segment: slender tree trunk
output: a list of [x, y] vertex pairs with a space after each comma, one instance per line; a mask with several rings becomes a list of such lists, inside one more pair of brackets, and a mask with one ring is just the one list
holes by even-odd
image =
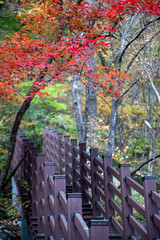
[[[151, 86], [149, 86], [148, 100], [149, 108], [148, 114], [149, 118], [149, 122], [151, 127], [151, 129], [149, 129], [149, 158], [152, 158], [153, 154], [153, 136], [154, 132], [153, 131], [153, 90]], [[153, 171], [153, 164], [151, 161], [148, 165], [148, 171], [151, 175]]]
[[82, 95], [81, 93], [82, 89], [81, 83], [80, 74], [76, 74], [78, 75], [74, 75], [73, 79], [72, 92], [72, 99], [73, 105], [74, 117], [77, 129], [78, 137], [80, 143], [86, 142], [85, 141], [84, 134], [83, 124], [82, 107], [82, 103], [81, 99]]
[[85, 88], [85, 102], [84, 113], [84, 117], [82, 117], [81, 93], [80, 74], [74, 76], [73, 79], [73, 90], [72, 88], [73, 105], [74, 117], [76, 124], [78, 134], [79, 142], [87, 142], [87, 145], [91, 147], [97, 147], [97, 90], [95, 86], [94, 85], [94, 80], [92, 76], [91, 76], [95, 69], [94, 51], [89, 58], [87, 62], [87, 65], [90, 70], [89, 70]]
[[[18, 132], [21, 121], [24, 115], [30, 106], [31, 102], [36, 94], [40, 90], [35, 86], [37, 85], [32, 85], [32, 86], [28, 94], [27, 93], [27, 98], [25, 99], [16, 115], [16, 117], [10, 134], [9, 145], [7, 159], [4, 165], [2, 172], [0, 176], [0, 192], [5, 186], [4, 184], [7, 179], [8, 174], [13, 156], [16, 142], [17, 132]], [[42, 71], [40, 71], [39, 75], [36, 80], [35, 82], [40, 83], [43, 78], [44, 80], [44, 77], [48, 69], [46, 66]], [[50, 58], [47, 63], [49, 64], [52, 62], [52, 58]]]
[[108, 154], [112, 154], [113, 153], [114, 143], [115, 132], [116, 126], [116, 120], [117, 114], [119, 103], [119, 99], [118, 97], [114, 97], [112, 101], [112, 105], [110, 118], [109, 131], [108, 143], [107, 152]]
[[16, 141], [17, 132], [18, 132], [21, 121], [25, 113], [30, 106], [31, 102], [33, 98], [30, 97], [25, 100], [17, 113], [13, 126], [11, 132], [10, 137], [9, 148], [6, 162], [5, 163], [2, 172], [0, 176], [0, 191], [5, 187], [4, 184], [5, 180], [6, 181], [10, 167], [11, 162], [13, 157]]
[[72, 99], [73, 105], [74, 117], [76, 124], [79, 142], [87, 142], [88, 146], [92, 147], [96, 147], [97, 145], [97, 91], [91, 79], [86, 80], [85, 93], [85, 99], [84, 116], [82, 116], [82, 104], [81, 99], [82, 95], [81, 93], [82, 87], [80, 81], [80, 75], [75, 75], [73, 79], [72, 92]]
[[[94, 80], [92, 76], [89, 76], [86, 82], [85, 96], [86, 98], [85, 104], [86, 113], [89, 113], [85, 116], [87, 116], [88, 120], [87, 126], [84, 127], [88, 130], [86, 132], [87, 134], [87, 142], [88, 146], [92, 147], [96, 147], [97, 145], [97, 90], [95, 86], [94, 85]], [[88, 61], [87, 66], [91, 69], [89, 72], [89, 74], [91, 74], [95, 72], [95, 64], [94, 53], [93, 51], [92, 56]]]
[[87, 97], [89, 101], [88, 102], [88, 106], [85, 107], [89, 109], [87, 110], [88, 114], [88, 129], [87, 138], [87, 142], [90, 147], [96, 147], [97, 145], [97, 92], [92, 83], [90, 87], [87, 87], [86, 85], [86, 92], [88, 95]]

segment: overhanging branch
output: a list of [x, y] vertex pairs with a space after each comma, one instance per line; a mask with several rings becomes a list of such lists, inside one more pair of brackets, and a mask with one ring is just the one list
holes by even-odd
[[132, 171], [130, 175], [132, 176], [145, 165], [147, 164], [153, 160], [159, 157], [160, 157], [160, 154], [157, 155], [145, 161], [141, 164], [134, 170]]
[[140, 79], [136, 80], [125, 92], [121, 95], [121, 98], [134, 86], [139, 80]]
[[144, 28], [140, 30], [140, 32], [129, 42], [128, 43], [123, 50], [119, 58], [120, 63], [125, 52], [132, 43], [145, 31], [143, 30], [146, 30], [149, 25], [155, 22], [160, 19], [160, 16], [155, 19], [147, 23]]

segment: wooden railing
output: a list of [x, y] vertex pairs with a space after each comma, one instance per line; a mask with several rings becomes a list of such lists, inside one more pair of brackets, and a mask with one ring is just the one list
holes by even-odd
[[[155, 176], [147, 176], [143, 177], [143, 187], [130, 177], [130, 168], [129, 164], [119, 164], [119, 171], [113, 168], [111, 155], [105, 155], [102, 160], [98, 156], [98, 149], [94, 148], [87, 152], [85, 142], [78, 145], [76, 139], [70, 140], [69, 136], [65, 136], [51, 129], [46, 128], [44, 132], [43, 147], [43, 153], [39, 154], [39, 149], [33, 147], [33, 145], [20, 134], [18, 135], [14, 157], [14, 161], [18, 161], [23, 156], [26, 145], [29, 150], [27, 156], [21, 167], [17, 172], [16, 177], [18, 187], [21, 194], [22, 201], [31, 200], [31, 206], [26, 209], [33, 239], [67, 239], [71, 240], [84, 239], [114, 239], [117, 235], [117, 233], [125, 239], [136, 239], [135, 229], [143, 239], [160, 239], [160, 217], [158, 213], [158, 208], [160, 204], [160, 195], [157, 194]], [[82, 207], [91, 203], [92, 211], [92, 215], [90, 220], [86, 225]], [[137, 192], [143, 201], [143, 203], [137, 200], [132, 194], [133, 190]], [[136, 211], [144, 220], [145, 224], [142, 224], [138, 221]], [[23, 180], [27, 182], [29, 190], [22, 186]], [[72, 189], [72, 193], [66, 193], [66, 187]]]

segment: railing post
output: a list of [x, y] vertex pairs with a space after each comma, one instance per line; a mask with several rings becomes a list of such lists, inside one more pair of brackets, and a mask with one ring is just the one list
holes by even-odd
[[[22, 140], [23, 142], [21, 146], [21, 157], [25, 156], [24, 155], [24, 151], [26, 147], [26, 145], [29, 141], [29, 140], [25, 138]], [[21, 180], [24, 180], [25, 164], [25, 160], [26, 160], [25, 158], [21, 165]]]
[[[47, 134], [48, 134], [48, 130], [49, 130], [47, 126], [43, 132], [43, 140], [42, 151], [46, 153], [46, 149], [48, 137]], [[47, 153], [46, 156], [47, 158]]]
[[151, 191], [157, 191], [156, 186], [156, 180], [155, 182], [156, 177], [154, 176], [145, 176], [141, 179], [143, 180], [144, 193], [145, 209], [145, 213], [147, 228], [147, 235], [148, 239], [159, 239], [160, 235], [160, 228], [157, 227], [154, 223], [153, 218], [153, 214], [158, 214], [158, 211], [157, 204], [152, 200], [151, 195]]
[[97, 216], [100, 215], [100, 211], [96, 208], [96, 202], [100, 200], [100, 198], [98, 194], [97, 194], [95, 190], [97, 188], [95, 187], [99, 185], [99, 183], [95, 176], [95, 172], [98, 171], [98, 167], [95, 163], [94, 158], [97, 157], [98, 157], [98, 148], [92, 148], [90, 149], [90, 153], [91, 169], [91, 177], [92, 193], [92, 204], [93, 212], [93, 216]]
[[44, 180], [42, 175], [41, 172], [40, 166], [45, 162], [46, 158], [46, 157], [45, 153], [39, 153], [38, 152], [36, 161], [37, 163], [37, 204], [38, 220], [38, 232], [36, 236], [36, 239], [44, 239], [44, 231], [41, 219], [43, 214], [43, 208], [41, 206], [41, 201], [43, 197], [44, 199], [43, 193], [41, 189], [41, 181]]
[[54, 154], [53, 153], [54, 157], [54, 162], [55, 162], [57, 167], [56, 168], [57, 171], [59, 171], [59, 161], [58, 163], [59, 157], [59, 150], [58, 152], [59, 148], [58, 150], [59, 145], [58, 140], [58, 132], [56, 131], [53, 132], [53, 137], [54, 145], [52, 146], [54, 146], [53, 150]]
[[67, 196], [67, 212], [68, 210], [67, 214], [68, 230], [68, 236], [67, 240], [82, 240], [81, 236], [77, 230], [76, 226], [74, 224], [74, 214], [77, 212], [81, 214], [82, 216], [82, 193], [68, 193]]
[[[14, 153], [14, 159], [13, 168], [14, 168], [22, 157], [23, 157], [24, 151], [22, 153], [22, 149], [21, 151], [22, 147], [23, 141], [25, 138], [23, 135], [19, 134], [18, 133], [16, 143], [16, 147]], [[21, 173], [22, 163], [21, 165], [18, 169], [16, 173], [16, 175], [18, 176], [18, 180], [20, 184], [21, 178]]]
[[[110, 204], [110, 200], [115, 197], [113, 193], [109, 187], [109, 182], [113, 182], [113, 176], [109, 173], [108, 168], [108, 166], [112, 166], [112, 155], [107, 154], [103, 156], [103, 162], [104, 178], [104, 184], [105, 200], [105, 214], [106, 212], [105, 218], [111, 220], [111, 217], [114, 216], [115, 216], [115, 214], [114, 210]], [[110, 232], [116, 232], [115, 228], [111, 222], [110, 220], [109, 225]]]
[[80, 163], [80, 173], [81, 177], [80, 179], [81, 191], [83, 195], [82, 196], [82, 202], [84, 203], [88, 203], [88, 200], [84, 193], [86, 191], [84, 190], [88, 190], [88, 186], [87, 185], [84, 181], [84, 177], [87, 177], [87, 172], [84, 168], [84, 164], [86, 163], [86, 159], [83, 155], [83, 151], [86, 151], [86, 143], [79, 143], [79, 147]]
[[63, 206], [61, 204], [58, 197], [59, 195], [59, 191], [64, 191], [62, 192], [66, 193], [66, 176], [64, 175], [54, 175], [53, 180], [54, 178], [54, 190], [53, 194], [54, 198], [54, 210], [55, 226], [55, 239], [63, 238], [64, 236], [63, 232], [60, 225], [59, 219], [59, 215], [64, 212]]
[[120, 172], [120, 178], [121, 192], [122, 210], [123, 228], [123, 235], [124, 239], [128, 239], [130, 235], [133, 235], [134, 237], [134, 230], [130, 223], [128, 222], [129, 216], [129, 215], [133, 215], [133, 211], [132, 207], [128, 204], [127, 199], [128, 194], [130, 197], [131, 193], [131, 187], [127, 184], [126, 183], [125, 177], [128, 176], [130, 176], [130, 164], [119, 164]]
[[62, 154], [61, 153], [61, 149], [63, 148], [63, 144], [59, 141], [62, 140], [62, 135], [63, 137], [62, 133], [57, 133], [58, 141], [58, 165], [59, 173], [62, 174], [62, 168], [63, 166], [61, 162]]
[[65, 154], [65, 168], [66, 180], [66, 184], [69, 185], [70, 185], [70, 182], [68, 178], [68, 171], [69, 173], [68, 169], [68, 165], [69, 161], [68, 154], [69, 150], [67, 144], [69, 142], [70, 138], [71, 137], [66, 135], [64, 136], [64, 140]]
[[37, 147], [33, 147], [32, 150], [32, 169], [31, 173], [32, 171], [31, 177], [32, 175], [32, 189], [31, 187], [32, 191], [31, 201], [32, 207], [31, 206], [32, 211], [32, 215], [30, 220], [31, 228], [32, 228], [31, 231], [32, 236], [35, 236], [36, 231], [38, 222], [38, 214], [36, 208], [37, 196], [36, 192], [37, 182], [36, 172], [37, 168], [36, 161], [36, 155], [38, 154], [39, 150], [39, 148]]
[[109, 240], [109, 228], [108, 230], [109, 221], [107, 220], [97, 220], [91, 219], [93, 220], [90, 220], [87, 224], [89, 228], [89, 240]]
[[77, 177], [75, 173], [75, 170], [77, 166], [75, 162], [75, 158], [77, 157], [77, 153], [74, 151], [74, 147], [77, 146], [77, 139], [71, 139], [71, 149], [72, 163], [72, 186], [73, 192], [78, 192], [78, 190], [75, 185], [75, 183], [77, 179]]
[[53, 146], [52, 146], [53, 144], [51, 138], [52, 134], [51, 136], [52, 130], [48, 128], [45, 128], [45, 131], [43, 133], [43, 142], [42, 151], [46, 153], [46, 161], [48, 162], [52, 161], [51, 158], [51, 153]]
[[34, 143], [28, 142], [27, 144], [27, 148], [29, 151], [27, 154], [24, 164], [24, 180], [25, 180], [27, 184], [27, 189], [28, 187], [27, 191], [25, 188], [25, 194], [26, 194], [25, 198], [28, 202], [29, 200], [30, 194], [29, 194], [31, 190], [31, 187], [30, 174], [29, 174], [31, 169], [30, 168], [31, 161], [32, 159], [31, 150], [34, 145]]
[[44, 176], [45, 174], [44, 178], [45, 192], [45, 197], [44, 195], [45, 201], [45, 240], [48, 240], [50, 235], [52, 235], [52, 231], [49, 223], [48, 222], [48, 217], [49, 215], [53, 215], [53, 213], [49, 203], [49, 195], [53, 195], [53, 191], [50, 186], [48, 179], [48, 176], [51, 175], [53, 176], [55, 172], [55, 163], [51, 162], [45, 162], [44, 165]]

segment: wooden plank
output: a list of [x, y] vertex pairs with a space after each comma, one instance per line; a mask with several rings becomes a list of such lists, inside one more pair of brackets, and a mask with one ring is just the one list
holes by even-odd
[[92, 198], [90, 193], [89, 193], [86, 189], [84, 193], [87, 198], [90, 202], [92, 202]]
[[83, 151], [83, 155], [85, 158], [86, 159], [90, 161], [90, 155], [85, 151]]
[[75, 174], [79, 179], [80, 177], [80, 173], [78, 169], [75, 169]]
[[114, 182], [109, 182], [109, 187], [121, 200], [121, 191], [112, 183]]
[[63, 191], [59, 191], [59, 195], [58, 196], [61, 203], [64, 209], [68, 208], [67, 207], [67, 202], [65, 193]]
[[82, 237], [83, 240], [89, 240], [89, 230], [81, 215], [79, 213], [75, 213], [74, 218], [74, 222], [79, 232]]
[[54, 199], [53, 195], [49, 195], [49, 200], [48, 198], [50, 206], [54, 214]]
[[79, 150], [78, 146], [76, 146], [75, 145], [74, 150], [77, 154], [79, 154]]
[[128, 217], [129, 222], [134, 228], [135, 229], [136, 229], [139, 234], [146, 240], [148, 239], [147, 232], [147, 231], [135, 218], [131, 215], [129, 215], [129, 219]]
[[92, 187], [91, 183], [86, 176], [85, 178], [84, 176], [84, 181], [89, 188], [91, 188]]
[[122, 217], [122, 209], [114, 199], [111, 199], [110, 201], [110, 205], [116, 210], [118, 214]]
[[127, 196], [127, 200], [130, 205], [134, 208], [145, 218], [145, 208], [140, 204], [132, 197], [131, 196]]
[[123, 227], [122, 226], [115, 217], [112, 217], [111, 220], [112, 223], [115, 227], [121, 236], [123, 236]]
[[80, 181], [75, 181], [75, 185], [76, 187], [79, 191], [80, 193], [81, 191], [81, 186], [79, 182]]
[[89, 166], [85, 163], [84, 164], [83, 166], [85, 170], [86, 171], [90, 174], [88, 175], [91, 175], [91, 170]]
[[160, 228], [160, 216], [156, 214], [153, 214], [153, 220], [156, 225]]
[[96, 204], [96, 206], [101, 214], [104, 216], [105, 216], [105, 209], [99, 201], [97, 201]]
[[151, 195], [153, 202], [154, 200], [156, 204], [157, 203], [159, 206], [160, 204], [160, 195], [155, 191], [151, 191]]
[[128, 176], [126, 176], [126, 182], [128, 185], [134, 189], [143, 196], [144, 196], [144, 190], [142, 186], [130, 177]]
[[120, 175], [118, 171], [113, 167], [112, 166], [108, 166], [108, 169], [109, 173], [110, 173], [119, 180], [120, 180]]
[[97, 157], [94, 158], [95, 164], [96, 164], [102, 168], [103, 170], [103, 161], [102, 161]]
[[60, 214], [60, 224], [66, 239], [67, 239], [68, 235], [68, 224], [66, 219], [64, 215], [62, 214]]
[[98, 186], [96, 186], [95, 190], [100, 196], [104, 201], [105, 199], [105, 195], [103, 190]]
[[54, 217], [50, 215], [49, 218], [49, 223], [54, 234], [55, 234], [55, 222]]
[[100, 183], [104, 185], [104, 179], [103, 175], [102, 177], [100, 173], [96, 171], [95, 174], [95, 176]]

